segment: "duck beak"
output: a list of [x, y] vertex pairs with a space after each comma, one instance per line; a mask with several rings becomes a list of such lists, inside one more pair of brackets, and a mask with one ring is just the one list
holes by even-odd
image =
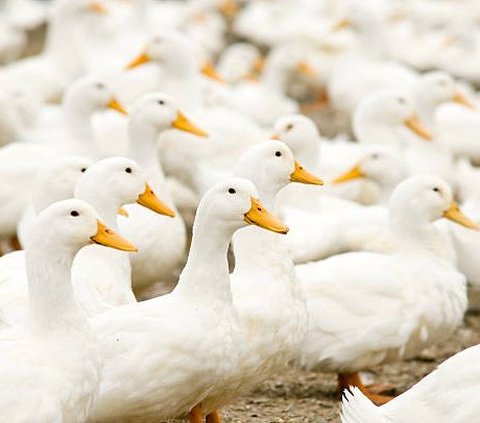
[[92, 1], [89, 5], [89, 9], [93, 12], [100, 15], [104, 15], [108, 14], [108, 10], [105, 5], [98, 1]]
[[306, 170], [300, 164], [296, 159], [295, 162], [295, 167], [294, 172], [291, 173], [290, 177], [290, 181], [293, 182], [316, 185], [324, 185], [323, 180]]
[[334, 32], [342, 30], [348, 28], [352, 26], [352, 21], [346, 18], [339, 20], [333, 27], [332, 29]]
[[99, 220], [97, 220], [97, 231], [96, 235], [92, 236], [91, 239], [94, 243], [123, 251], [133, 252], [137, 252], [138, 250], [135, 246], [118, 234], [109, 228], [102, 222]]
[[149, 55], [144, 51], [133, 60], [129, 63], [127, 65], [125, 69], [129, 70], [135, 68], [151, 61], [151, 59]]
[[301, 61], [296, 64], [296, 69], [298, 73], [308, 76], [312, 76], [316, 75], [316, 71], [315, 70], [312, 66], [311, 64], [304, 60]]
[[289, 228], [279, 219], [263, 207], [261, 203], [258, 199], [251, 197], [251, 207], [249, 211], [244, 215], [244, 221], [249, 224], [253, 224], [268, 230], [279, 233], [285, 234], [288, 232]]
[[175, 212], [171, 209], [159, 199], [153, 191], [148, 184], [145, 184], [145, 191], [141, 194], [139, 196], [136, 202], [141, 205], [157, 213], [171, 217], [175, 217]]
[[357, 164], [354, 166], [349, 170], [333, 180], [332, 183], [341, 183], [352, 180], [365, 177], [364, 173], [362, 172], [360, 164]]
[[433, 137], [429, 130], [425, 128], [419, 119], [416, 115], [412, 115], [412, 116], [404, 121], [404, 125], [412, 131], [417, 135], [425, 140], [430, 141], [431, 141]]
[[471, 109], [475, 109], [475, 107], [473, 103], [469, 100], [463, 94], [459, 92], [458, 92], [454, 94], [453, 99], [452, 97], [453, 102], [457, 103]]
[[448, 209], [443, 213], [443, 217], [444, 217], [452, 221], [470, 229], [476, 230], [480, 230], [479, 226], [474, 222], [467, 217], [460, 209], [458, 205], [455, 201], [452, 201]]
[[128, 113], [123, 106], [119, 103], [117, 99], [113, 98], [108, 102], [107, 107], [108, 108], [114, 110], [124, 115], [128, 115]]
[[121, 207], [117, 210], [117, 214], [125, 217], [129, 217], [129, 215], [127, 211], [122, 207]]
[[218, 11], [226, 18], [229, 19], [233, 19], [236, 15], [238, 13], [239, 7], [236, 1], [237, 0], [222, 0], [218, 7]]
[[201, 137], [208, 137], [207, 133], [196, 126], [182, 113], [179, 111], [174, 122], [172, 123], [172, 127], [183, 131], [188, 132]]
[[280, 136], [278, 134], [274, 134], [272, 135], [271, 135], [270, 139], [273, 140], [280, 141]]
[[202, 66], [201, 71], [201, 73], [205, 76], [213, 80], [221, 83], [225, 83], [225, 81], [216, 70], [212, 63], [208, 62], [207, 62]]

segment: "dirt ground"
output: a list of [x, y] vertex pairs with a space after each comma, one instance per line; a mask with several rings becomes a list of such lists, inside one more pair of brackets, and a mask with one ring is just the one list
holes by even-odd
[[[298, 423], [312, 423], [339, 422], [339, 404], [335, 397], [336, 379], [335, 375], [304, 371], [290, 368], [264, 383], [248, 396], [241, 399], [223, 411], [224, 423], [275, 423], [279, 422]], [[371, 369], [377, 382], [392, 384], [394, 388], [394, 394], [399, 394], [403, 392], [433, 370], [440, 363], [452, 355], [470, 346], [480, 343], [480, 315], [478, 308], [480, 304], [480, 294], [471, 295], [471, 310], [466, 316], [464, 325], [456, 331], [455, 335], [433, 348], [425, 351], [413, 360], [378, 367]]]

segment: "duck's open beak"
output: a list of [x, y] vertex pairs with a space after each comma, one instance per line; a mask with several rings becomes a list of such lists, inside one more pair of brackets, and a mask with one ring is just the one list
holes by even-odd
[[153, 191], [148, 184], [145, 184], [145, 191], [138, 196], [137, 203], [157, 213], [171, 217], [175, 217], [175, 212], [159, 199]]
[[208, 137], [207, 133], [196, 126], [182, 113], [179, 111], [177, 114], [176, 118], [172, 124], [172, 128], [178, 129], [183, 131], [188, 132], [201, 137]]
[[142, 65], [143, 64], [150, 62], [151, 60], [150, 56], [148, 55], [146, 51], [144, 51], [129, 63], [127, 65], [124, 69], [132, 69]]
[[111, 98], [107, 105], [107, 108], [114, 110], [124, 115], [128, 115], [128, 113], [125, 109], [118, 101], [116, 98]]
[[267, 210], [266, 210], [258, 199], [251, 197], [251, 207], [249, 211], [244, 215], [244, 221], [249, 224], [253, 224], [268, 230], [279, 233], [286, 234], [289, 229], [283, 222]]
[[117, 214], [125, 217], [129, 217], [129, 215], [127, 211], [122, 207], [121, 207], [117, 210]]
[[296, 69], [298, 73], [308, 76], [312, 76], [316, 75], [316, 71], [311, 64], [304, 60], [301, 61], [296, 64]]
[[352, 180], [360, 178], [365, 177], [365, 176], [363, 172], [359, 163], [358, 163], [349, 170], [333, 180], [332, 183], [341, 183]]
[[453, 99], [452, 97], [453, 102], [457, 103], [471, 109], [475, 109], [475, 105], [469, 100], [468, 100], [466, 96], [459, 92], [458, 92], [454, 94]]
[[97, 220], [97, 233], [91, 237], [91, 241], [97, 244], [116, 249], [123, 251], [133, 252], [137, 252], [138, 250], [135, 246], [125, 239], [120, 235], [109, 228], [102, 222], [99, 220]]
[[429, 130], [426, 128], [424, 126], [416, 115], [412, 115], [412, 116], [404, 121], [404, 125], [412, 131], [417, 135], [425, 140], [431, 141], [433, 137]]
[[479, 226], [474, 222], [467, 217], [460, 209], [458, 205], [455, 201], [452, 201], [448, 209], [444, 212], [443, 216], [448, 219], [465, 227], [476, 230], [480, 230]]
[[93, 12], [97, 14], [103, 15], [108, 14], [108, 10], [105, 5], [98, 1], [92, 1], [89, 5], [89, 9]]
[[295, 160], [295, 167], [294, 171], [290, 174], [290, 181], [293, 182], [316, 185], [324, 185], [323, 180], [311, 173], [302, 167], [299, 162]]
[[201, 71], [201, 73], [205, 76], [211, 79], [221, 83], [225, 83], [225, 81], [221, 76], [216, 70], [212, 63], [208, 62], [207, 62], [202, 66]]

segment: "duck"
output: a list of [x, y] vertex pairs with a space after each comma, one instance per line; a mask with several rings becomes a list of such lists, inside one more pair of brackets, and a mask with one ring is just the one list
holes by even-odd
[[248, 79], [256, 78], [258, 72], [261, 72], [264, 66], [264, 60], [260, 51], [256, 46], [250, 43], [242, 42], [238, 42], [228, 46], [221, 54], [217, 63], [217, 70], [222, 79], [229, 84], [236, 84]]
[[[137, 163], [132, 160], [121, 157], [112, 157], [101, 160], [89, 167], [79, 180], [75, 187], [74, 196], [87, 202], [95, 208], [102, 219], [109, 227], [118, 232], [117, 214], [129, 216], [122, 208], [125, 204], [135, 203], [158, 214], [171, 218], [175, 218], [175, 212], [159, 199], [149, 185], [143, 171]], [[79, 307], [90, 317], [107, 309], [121, 305], [136, 302], [136, 298], [132, 290], [131, 273], [131, 267], [129, 255], [96, 245], [90, 245], [82, 249], [76, 256], [72, 266], [72, 282]]]
[[[390, 399], [369, 392], [359, 379], [358, 372], [383, 363], [405, 359], [449, 336], [461, 324], [467, 305], [466, 277], [457, 270], [451, 258], [452, 247], [432, 222], [445, 218], [476, 231], [479, 227], [462, 213], [454, 201], [449, 186], [437, 176], [417, 175], [406, 179], [399, 184], [393, 193], [389, 204], [390, 226], [397, 244], [392, 253], [355, 252], [337, 255], [328, 259], [296, 266], [296, 271], [305, 292], [310, 323], [302, 360], [304, 366], [338, 373], [338, 388], [340, 392], [351, 385], [356, 386], [368, 397], [379, 404]], [[418, 284], [418, 276], [422, 275], [422, 284]]]
[[[298, 352], [306, 337], [307, 318], [305, 302], [300, 285], [296, 278], [292, 261], [282, 235], [250, 227], [238, 231], [233, 238], [233, 249], [235, 260], [235, 268], [230, 277], [234, 305], [238, 311], [244, 334], [245, 353], [233, 374], [224, 385], [216, 387], [202, 402], [202, 408], [207, 414], [207, 420], [219, 421], [219, 409], [285, 367], [289, 362], [298, 358]], [[233, 172], [235, 176], [247, 179], [254, 183], [267, 208], [275, 211], [276, 196], [281, 189], [293, 182], [318, 186], [323, 184], [322, 180], [304, 168], [293, 156], [287, 145], [278, 141], [265, 141], [247, 150], [239, 160]], [[266, 297], [269, 305], [265, 307]], [[264, 257], [260, 262], [257, 257]], [[259, 278], [263, 281], [260, 287]]]
[[[230, 178], [215, 185], [207, 191], [200, 202], [194, 222], [191, 247], [188, 258], [177, 285], [171, 293], [141, 302], [117, 307], [90, 319], [99, 340], [102, 357], [105, 363], [101, 391], [91, 414], [92, 420], [105, 420], [151, 418], [171, 418], [189, 414], [190, 422], [199, 423], [203, 421], [202, 401], [215, 386], [222, 383], [235, 370], [243, 343], [239, 319], [232, 299], [227, 258], [227, 249], [233, 235], [237, 230], [249, 224], [254, 224], [276, 232], [285, 233], [288, 229], [280, 220], [267, 211], [258, 198], [258, 193], [252, 182], [239, 178]], [[134, 357], [143, 356], [143, 365], [139, 368]], [[149, 342], [137, 342], [143, 339]]]
[[[110, 157], [92, 164], [78, 177], [75, 172], [78, 168], [78, 161], [73, 169], [66, 168], [67, 162], [61, 162], [54, 166], [57, 170], [61, 167], [71, 171], [71, 175], [65, 174], [63, 182], [54, 182], [54, 186], [60, 188], [58, 192], [52, 192], [52, 183], [48, 187], [51, 194], [44, 197], [42, 193], [46, 187], [39, 184], [40, 192], [35, 193], [37, 197], [42, 197], [42, 205], [48, 206], [47, 199], [66, 199], [73, 190], [73, 197], [80, 199], [93, 206], [101, 218], [109, 227], [118, 232], [117, 221], [117, 213], [125, 214], [122, 206], [128, 203], [137, 203], [157, 213], [172, 217], [176, 215], [155, 194], [149, 186], [141, 169], [134, 161], [120, 157]], [[131, 285], [131, 268], [129, 255], [90, 244], [78, 252], [72, 265], [71, 278], [77, 303], [82, 312], [89, 317], [111, 307], [136, 301]], [[27, 285], [25, 273], [21, 271], [25, 261], [24, 251], [19, 251], [0, 261], [0, 268], [4, 268], [5, 275], [12, 267], [14, 270], [7, 279], [0, 284], [1, 297], [0, 306], [4, 321], [11, 325], [24, 320], [28, 310], [26, 300]], [[52, 167], [43, 170], [40, 181], [52, 171]], [[77, 181], [74, 188], [68, 186], [76, 177]], [[30, 234], [27, 230], [25, 244], [29, 243]], [[71, 167], [76, 158], [70, 158], [69, 163]], [[34, 215], [32, 227], [36, 219]], [[62, 193], [67, 196], [62, 198]]]
[[9, 420], [30, 420], [33, 416], [40, 421], [85, 421], [98, 394], [102, 362], [96, 339], [88, 320], [80, 313], [76, 305], [71, 282], [70, 269], [76, 253], [83, 247], [93, 242], [126, 251], [134, 251], [135, 247], [100, 221], [94, 209], [84, 202], [75, 198], [54, 203], [39, 214], [30, 242], [25, 253], [26, 270], [28, 278], [29, 304], [29, 317], [25, 325], [19, 325], [0, 331], [1, 352], [0, 357], [0, 372], [3, 379], [1, 404], [3, 415]]
[[480, 345], [474, 345], [452, 356], [442, 363], [433, 371], [405, 392], [379, 408], [366, 398], [359, 388], [353, 388], [349, 391], [345, 391], [342, 407], [341, 416], [342, 423], [399, 423], [409, 421], [434, 421], [440, 423], [445, 423], [453, 421], [466, 422], [475, 420], [478, 413], [478, 408], [475, 402], [467, 402], [455, 410], [450, 404], [456, 398], [469, 398], [478, 392], [477, 374], [480, 357]]
[[[118, 223], [121, 233], [130, 238], [139, 247], [139, 253], [131, 257], [132, 271], [132, 282], [134, 290], [139, 293], [154, 284], [159, 283], [158, 289], [164, 292], [169, 292], [173, 287], [185, 256], [186, 242], [186, 230], [182, 218], [178, 215], [171, 219], [166, 219], [158, 214], [137, 205], [126, 205], [125, 209], [129, 216], [128, 218], [120, 216]], [[172, 138], [175, 139], [175, 134], [189, 133], [200, 139], [208, 137], [207, 133], [195, 125], [179, 109], [175, 101], [168, 95], [161, 93], [153, 93], [140, 98], [134, 105], [128, 121], [128, 157], [137, 162], [141, 167], [150, 186], [155, 192], [176, 215], [177, 210], [172, 200], [161, 164], [156, 154], [158, 149], [162, 150], [162, 141], [158, 144], [158, 137], [162, 138], [165, 132], [172, 132]], [[151, 236], [152, 232], [161, 236]]]

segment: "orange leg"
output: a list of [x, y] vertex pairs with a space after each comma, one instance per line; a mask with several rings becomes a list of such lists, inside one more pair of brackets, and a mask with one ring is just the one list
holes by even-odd
[[201, 404], [196, 404], [191, 410], [188, 415], [189, 421], [189, 423], [203, 423], [203, 418], [202, 413]]
[[353, 373], [344, 373], [338, 375], [337, 388], [337, 393], [341, 396], [344, 390], [349, 388], [351, 386], [358, 387], [363, 394], [373, 402], [377, 405], [381, 405], [386, 403], [395, 397], [391, 396], [381, 395], [370, 392], [367, 388], [362, 382], [358, 373], [357, 372]]
[[222, 419], [220, 414], [218, 410], [215, 410], [206, 416], [206, 423], [222, 423]]

